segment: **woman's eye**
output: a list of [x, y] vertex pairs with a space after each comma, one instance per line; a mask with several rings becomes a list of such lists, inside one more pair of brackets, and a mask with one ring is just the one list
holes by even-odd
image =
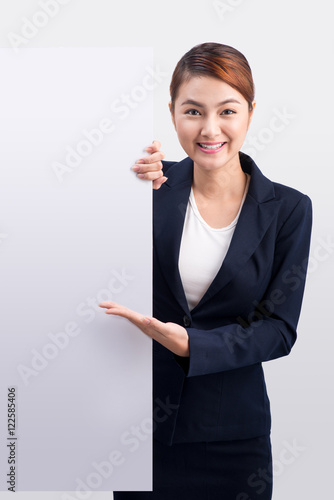
[[234, 111], [230, 109], [227, 109], [223, 111], [222, 114], [228, 115], [235, 114], [235, 111]]
[[193, 115], [199, 115], [199, 112], [195, 109], [189, 109], [191, 110], [187, 110], [186, 113], [186, 114]]

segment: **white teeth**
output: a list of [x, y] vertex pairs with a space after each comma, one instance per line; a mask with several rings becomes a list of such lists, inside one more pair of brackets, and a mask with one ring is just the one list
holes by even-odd
[[217, 149], [221, 147], [225, 143], [214, 144], [216, 145], [211, 145], [199, 143], [200, 146], [205, 149]]

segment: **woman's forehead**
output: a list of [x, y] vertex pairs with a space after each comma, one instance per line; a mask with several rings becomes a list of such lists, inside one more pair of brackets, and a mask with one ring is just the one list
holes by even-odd
[[182, 104], [186, 98], [186, 100], [201, 100], [204, 102], [208, 102], [223, 101], [229, 98], [234, 99], [242, 103], [246, 101], [241, 94], [227, 83], [217, 78], [208, 76], [191, 76], [180, 85], [177, 98], [178, 104]]

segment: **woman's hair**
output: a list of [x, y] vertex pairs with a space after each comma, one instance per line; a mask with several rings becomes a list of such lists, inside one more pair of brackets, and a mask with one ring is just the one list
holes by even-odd
[[217, 78], [223, 81], [235, 89], [245, 98], [249, 105], [249, 110], [252, 111], [252, 104], [254, 100], [255, 90], [251, 70], [247, 60], [242, 53], [230, 46], [212, 42], [207, 42], [195, 46], [184, 55], [177, 64], [173, 73], [170, 86], [171, 104], [171, 111], [173, 114], [176, 100], [179, 88], [183, 82], [187, 81], [192, 77], [204, 76]]

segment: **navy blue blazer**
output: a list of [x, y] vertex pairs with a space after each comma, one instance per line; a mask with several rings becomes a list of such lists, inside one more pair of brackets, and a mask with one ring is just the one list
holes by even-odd
[[154, 437], [165, 443], [245, 439], [269, 433], [271, 425], [270, 406], [261, 362], [288, 355], [296, 339], [296, 329], [302, 302], [309, 249], [312, 220], [311, 201], [307, 196], [294, 189], [271, 181], [264, 176], [250, 157], [240, 152], [241, 168], [251, 175], [249, 189], [227, 254], [219, 271], [205, 294], [193, 310], [189, 311], [178, 268], [178, 258], [184, 220], [193, 177], [193, 161], [188, 157], [178, 163], [163, 162], [164, 172], [168, 179], [153, 195], [153, 315], [163, 322], [174, 322], [185, 327], [189, 335], [190, 357], [185, 358], [175, 355], [157, 342], [153, 341], [153, 405]]

